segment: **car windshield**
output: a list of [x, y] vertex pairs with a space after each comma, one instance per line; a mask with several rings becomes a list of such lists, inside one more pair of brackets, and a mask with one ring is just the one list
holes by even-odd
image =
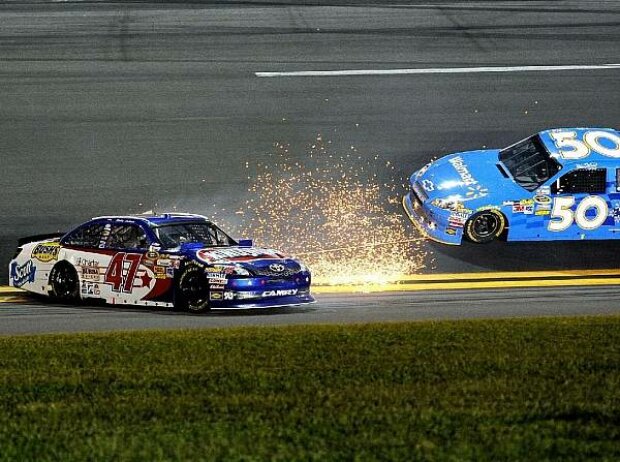
[[178, 223], [159, 226], [153, 229], [164, 247], [169, 248], [177, 247], [185, 243], [199, 243], [208, 246], [225, 246], [236, 245], [237, 243], [214, 224], [206, 222], [193, 222], [189, 223]]
[[499, 152], [499, 160], [507, 169], [518, 184], [529, 191], [532, 191], [536, 189], [552, 177], [561, 169], [561, 165], [548, 153], [538, 135], [534, 135]]

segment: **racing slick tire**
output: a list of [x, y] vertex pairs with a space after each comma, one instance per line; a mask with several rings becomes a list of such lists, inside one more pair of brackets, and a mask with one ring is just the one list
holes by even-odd
[[184, 268], [177, 280], [175, 290], [175, 309], [184, 311], [188, 311], [192, 313], [201, 313], [210, 310], [209, 297], [209, 286], [207, 278], [205, 277], [203, 268], [197, 266], [191, 265]]
[[66, 262], [59, 262], [51, 270], [49, 278], [49, 283], [51, 287], [50, 296], [55, 299], [63, 302], [74, 303], [79, 300], [79, 280], [77, 272], [73, 266]]
[[494, 210], [484, 210], [473, 215], [467, 222], [464, 229], [467, 239], [475, 243], [488, 243], [498, 238], [506, 230], [506, 219], [501, 212]]

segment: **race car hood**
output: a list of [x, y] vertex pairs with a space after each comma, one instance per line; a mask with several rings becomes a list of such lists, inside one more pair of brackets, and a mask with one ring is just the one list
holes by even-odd
[[453, 154], [440, 158], [412, 175], [410, 179], [411, 185], [418, 191], [422, 189], [424, 195], [431, 200], [457, 200], [470, 208], [477, 207], [482, 203], [493, 203], [494, 196], [499, 194], [503, 197], [517, 197], [523, 194], [525, 190], [514, 183], [498, 160], [499, 150], [481, 150]]
[[257, 247], [250, 247], [233, 246], [229, 247], [209, 248], [203, 248], [196, 250], [195, 257], [198, 261], [209, 264], [235, 264], [243, 267], [258, 275], [280, 276], [286, 276], [301, 271], [302, 267], [297, 261], [275, 250]]

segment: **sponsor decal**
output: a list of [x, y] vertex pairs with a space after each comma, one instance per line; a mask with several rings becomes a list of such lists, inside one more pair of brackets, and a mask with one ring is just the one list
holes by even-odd
[[468, 187], [468, 191], [466, 192], [466, 196], [465, 200], [471, 200], [478, 199], [484, 197], [488, 195], [488, 188], [486, 188], [480, 185], [476, 184], [477, 185], [470, 186]]
[[551, 193], [551, 187], [549, 186], [542, 186], [535, 191], [536, 196], [549, 196]]
[[225, 277], [221, 278], [213, 278], [209, 277], [208, 279], [208, 283], [212, 286], [215, 284], [216, 285], [224, 285], [227, 283], [227, 279]]
[[88, 259], [77, 257], [75, 265], [81, 268], [81, 275], [83, 280], [100, 281], [99, 262], [94, 259]]
[[158, 260], [157, 258], [156, 265], [158, 266], [165, 267], [169, 267], [173, 266], [173, 262], [171, 259], [165, 258], [159, 258]]
[[166, 267], [166, 274], [168, 278], [174, 278], [175, 267]]
[[45, 263], [49, 262], [53, 260], [57, 260], [60, 249], [60, 242], [47, 242], [39, 244], [34, 248], [30, 257]]
[[268, 266], [268, 267], [270, 270], [276, 273], [280, 273], [285, 271], [286, 267], [282, 264], [278, 263], [273, 263]]
[[100, 295], [100, 291], [99, 284], [91, 282], [85, 281], [83, 281], [81, 285], [81, 292], [83, 295], [98, 296]]
[[478, 184], [478, 183], [471, 174], [468, 169], [461, 156], [457, 156], [449, 160], [449, 162], [455, 169], [459, 175], [464, 184], [468, 186], [474, 185]]
[[462, 228], [469, 217], [469, 214], [460, 212], [454, 212], [449, 216], [448, 221], [450, 226], [456, 228]]
[[[149, 260], [157, 260], [160, 256], [159, 252], [158, 252], [154, 250], [150, 250], [145, 254], [145, 258]], [[162, 266], [164, 265], [159, 265]]]
[[542, 210], [537, 210], [535, 211], [535, 215], [538, 216], [550, 215], [551, 211], [552, 210], [546, 209], [540, 209]]
[[232, 248], [210, 249], [202, 249], [197, 252], [196, 255], [199, 260], [209, 263], [221, 261], [250, 260], [260, 258], [281, 258], [279, 254], [274, 250], [249, 247], [230, 247]]
[[500, 207], [493, 205], [487, 205], [479, 207], [476, 210], [476, 212], [490, 210], [500, 210]]
[[547, 205], [551, 206], [552, 200], [550, 196], [546, 195], [536, 194], [533, 199], [534, 203], [538, 204], [539, 205]]
[[434, 191], [435, 187], [434, 183], [430, 180], [426, 179], [423, 179], [421, 183], [425, 191], [430, 192]]
[[214, 285], [210, 285], [210, 289], [212, 290], [216, 290], [220, 291], [224, 289], [225, 287], [225, 285], [220, 284], [216, 284]]
[[168, 268], [161, 266], [154, 266], [153, 269], [154, 275], [156, 279], [164, 279], [168, 278], [168, 276], [166, 270]]
[[296, 295], [298, 291], [298, 289], [282, 289], [278, 290], [273, 290], [263, 291], [261, 295], [263, 297], [285, 296], [289, 296]]
[[223, 298], [223, 292], [221, 291], [211, 291], [209, 295], [210, 300], [222, 300]]
[[31, 259], [22, 265], [18, 265], [16, 261], [11, 264], [10, 273], [11, 280], [14, 287], [21, 287], [27, 283], [33, 283], [35, 279], [36, 267]]
[[455, 228], [449, 227], [447, 229], [446, 227], [445, 233], [449, 235], [455, 235], [457, 234], [457, 230]]
[[609, 210], [609, 216], [613, 218], [615, 224], [619, 224], [620, 222], [620, 201], [618, 200], [614, 200], [612, 201], [611, 202], [611, 206]]
[[530, 199], [525, 199], [527, 200], [522, 200], [518, 202], [514, 202], [512, 206], [512, 213], [521, 213], [526, 215], [530, 215], [534, 213], [534, 201]]
[[586, 162], [584, 163], [575, 164], [577, 169], [591, 170], [595, 170], [599, 167], [598, 166], [597, 162]]

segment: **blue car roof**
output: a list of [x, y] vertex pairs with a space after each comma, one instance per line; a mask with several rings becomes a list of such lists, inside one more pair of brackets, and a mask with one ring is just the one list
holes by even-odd
[[164, 213], [160, 214], [123, 215], [114, 215], [94, 217], [92, 220], [100, 220], [113, 219], [124, 220], [143, 223], [149, 226], [158, 226], [175, 223], [192, 221], [199, 222], [211, 222], [204, 216], [195, 214], [177, 213]]
[[[577, 127], [571, 128], [562, 128], [545, 130], [538, 133], [545, 147], [554, 158], [564, 166], [587, 162], [616, 162], [620, 167], [620, 158], [613, 157], [604, 155], [592, 149], [587, 156], [577, 159], [568, 159], [562, 156], [552, 137], [552, 133], [565, 132], [572, 132], [575, 134], [574, 139], [580, 142], [584, 143], [584, 135], [588, 132], [597, 131], [606, 132], [620, 138], [620, 131], [610, 128], [603, 128], [595, 127], [591, 128]], [[609, 140], [604, 140], [608, 149], [614, 149], [613, 143]]]

